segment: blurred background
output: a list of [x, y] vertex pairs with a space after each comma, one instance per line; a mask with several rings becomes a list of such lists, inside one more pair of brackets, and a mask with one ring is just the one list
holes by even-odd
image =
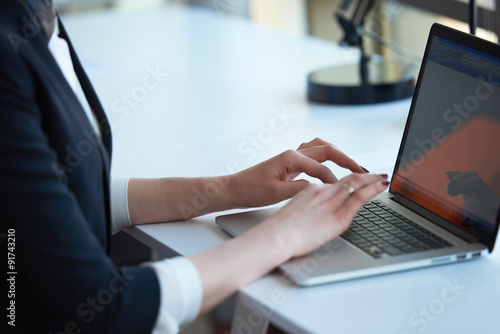
[[[60, 13], [70, 13], [108, 9], [134, 11], [168, 4], [177, 4], [181, 6], [193, 6], [204, 7], [215, 15], [222, 17], [229, 15], [239, 17], [258, 25], [273, 28], [293, 35], [308, 35], [336, 42], [340, 41], [343, 35], [342, 30], [332, 14], [344, 0], [57, 0]], [[374, 8], [367, 18], [366, 25], [371, 31], [392, 42], [418, 55], [423, 53], [430, 27], [435, 21], [468, 32], [467, 15], [467, 0], [402, 0], [396, 1], [376, 0]], [[498, 0], [478, 0], [479, 12], [478, 18], [480, 27], [477, 32], [479, 36], [497, 43], [500, 30], [497, 10]], [[384, 54], [390, 51], [375, 43], [367, 41], [368, 51], [380, 54]]]
[[[336, 43], [342, 39], [344, 33], [333, 15], [345, 0], [55, 0], [61, 15], [66, 16], [82, 13], [89, 14], [100, 11], [139, 11], [169, 5], [203, 8], [207, 13], [223, 20], [229, 18], [241, 19], [262, 27], [297, 36], [310, 36]], [[407, 50], [417, 58], [422, 57], [430, 27], [435, 21], [468, 32], [467, 15], [467, 0], [402, 0], [396, 1], [376, 0], [373, 9], [369, 14], [365, 23], [365, 28], [378, 36]], [[162, 259], [161, 257], [124, 232], [114, 235], [112, 241], [112, 257], [117, 265], [131, 265], [145, 261]], [[184, 334], [208, 334], [229, 333], [234, 300], [230, 300], [216, 309], [210, 314], [202, 317], [182, 332]], [[500, 0], [478, 0], [479, 10], [478, 15], [479, 27], [477, 35], [494, 42], [498, 42], [500, 20], [497, 9]], [[367, 52], [392, 57], [394, 52], [383, 46], [370, 40], [366, 40]], [[269, 333], [282, 333], [278, 329], [270, 328]]]

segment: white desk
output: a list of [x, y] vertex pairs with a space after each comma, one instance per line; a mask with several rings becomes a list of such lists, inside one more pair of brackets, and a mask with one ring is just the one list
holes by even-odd
[[[167, 7], [137, 13], [107, 12], [67, 16], [64, 22], [111, 119], [114, 137], [113, 173], [146, 177], [163, 176], [195, 176], [220, 174], [247, 167], [318, 136], [336, 144], [373, 172], [391, 173], [409, 107], [409, 100], [368, 107], [337, 107], [309, 104], [305, 98], [306, 74], [312, 70], [338, 62], [355, 61], [356, 54], [317, 39], [295, 37], [257, 27], [243, 21], [209, 11]], [[414, 271], [310, 288], [298, 288], [286, 282], [279, 274], [273, 273], [240, 290], [233, 332], [259, 333], [267, 326], [267, 319], [280, 328], [293, 333], [490, 333], [500, 332], [500, 321], [497, 315], [500, 297], [500, 257], [498, 251], [486, 260]], [[186, 222], [152, 225], [129, 229], [129, 233], [164, 255], [180, 254], [187, 255], [205, 250], [224, 241], [228, 237], [213, 224], [216, 213]], [[277, 124], [276, 110], [291, 115]], [[464, 290], [448, 290], [447, 282], [458, 283]], [[169, 72], [168, 76], [150, 76], [151, 71]], [[334, 168], [339, 176], [346, 175], [345, 171]]]

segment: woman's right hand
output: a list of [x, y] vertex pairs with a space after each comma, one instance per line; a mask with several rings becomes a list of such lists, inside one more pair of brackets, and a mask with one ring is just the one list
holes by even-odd
[[[275, 233], [280, 245], [288, 255], [288, 259], [309, 253], [343, 233], [350, 225], [355, 215], [368, 200], [384, 190], [388, 186], [387, 175], [365, 174], [354, 173], [333, 184], [311, 185], [300, 192], [285, 206], [272, 216], [256, 227], [258, 229], [264, 229], [263, 233]], [[355, 189], [350, 195], [344, 187], [345, 183]]]
[[[354, 216], [364, 203], [385, 189], [388, 184], [386, 176], [370, 174], [358, 174], [354, 173], [332, 184], [310, 185], [295, 195], [289, 203], [271, 217], [241, 235], [204, 252], [192, 255], [189, 258], [197, 269], [202, 281], [204, 295], [200, 313], [206, 312], [242, 287], [267, 273], [291, 258], [307, 254], [341, 234], [350, 224]], [[349, 195], [344, 184], [348, 184], [354, 188], [354, 192]]]

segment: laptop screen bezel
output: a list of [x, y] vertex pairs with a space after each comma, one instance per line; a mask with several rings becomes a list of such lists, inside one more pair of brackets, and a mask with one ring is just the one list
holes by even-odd
[[[492, 43], [474, 36], [456, 30], [439, 24], [435, 23], [431, 29], [424, 54], [410, 108], [393, 173], [392, 182], [394, 180], [401, 161], [411, 122], [426, 66], [432, 42], [436, 36], [478, 51], [482, 52], [500, 59], [500, 45]], [[403, 203], [418, 214], [433, 222], [468, 241], [479, 241], [486, 245], [491, 253], [495, 244], [495, 240], [498, 233], [500, 221], [500, 209], [497, 215], [496, 225], [494, 229], [493, 238], [488, 238], [484, 236], [475, 235], [465, 230], [460, 228], [424, 207], [394, 190], [391, 182], [389, 193], [395, 196], [394, 199]]]

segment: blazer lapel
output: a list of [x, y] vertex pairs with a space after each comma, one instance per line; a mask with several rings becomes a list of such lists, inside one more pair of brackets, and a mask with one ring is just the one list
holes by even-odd
[[103, 145], [98, 145], [105, 166], [103, 178], [105, 181], [105, 194], [107, 203], [106, 208], [107, 222], [107, 235], [108, 237], [107, 248], [108, 254], [109, 252], [111, 231], [110, 221], [111, 223], [110, 196], [110, 186], [111, 182], [110, 177], [112, 146], [111, 128], [107, 117], [96, 93], [87, 75], [84, 70], [64, 27], [64, 26], [59, 18], [59, 27], [60, 37], [66, 40], [68, 44], [75, 72], [78, 78], [88, 102], [97, 119], [98, 119], [101, 132]]
[[110, 156], [112, 152], [112, 143], [111, 130], [109, 122], [103, 108], [97, 95], [89, 79], [82, 66], [61, 20], [59, 19], [59, 25], [60, 37], [66, 40], [68, 44], [75, 72], [79, 80], [86, 97], [94, 113], [99, 121], [100, 128], [102, 135], [102, 140]]

